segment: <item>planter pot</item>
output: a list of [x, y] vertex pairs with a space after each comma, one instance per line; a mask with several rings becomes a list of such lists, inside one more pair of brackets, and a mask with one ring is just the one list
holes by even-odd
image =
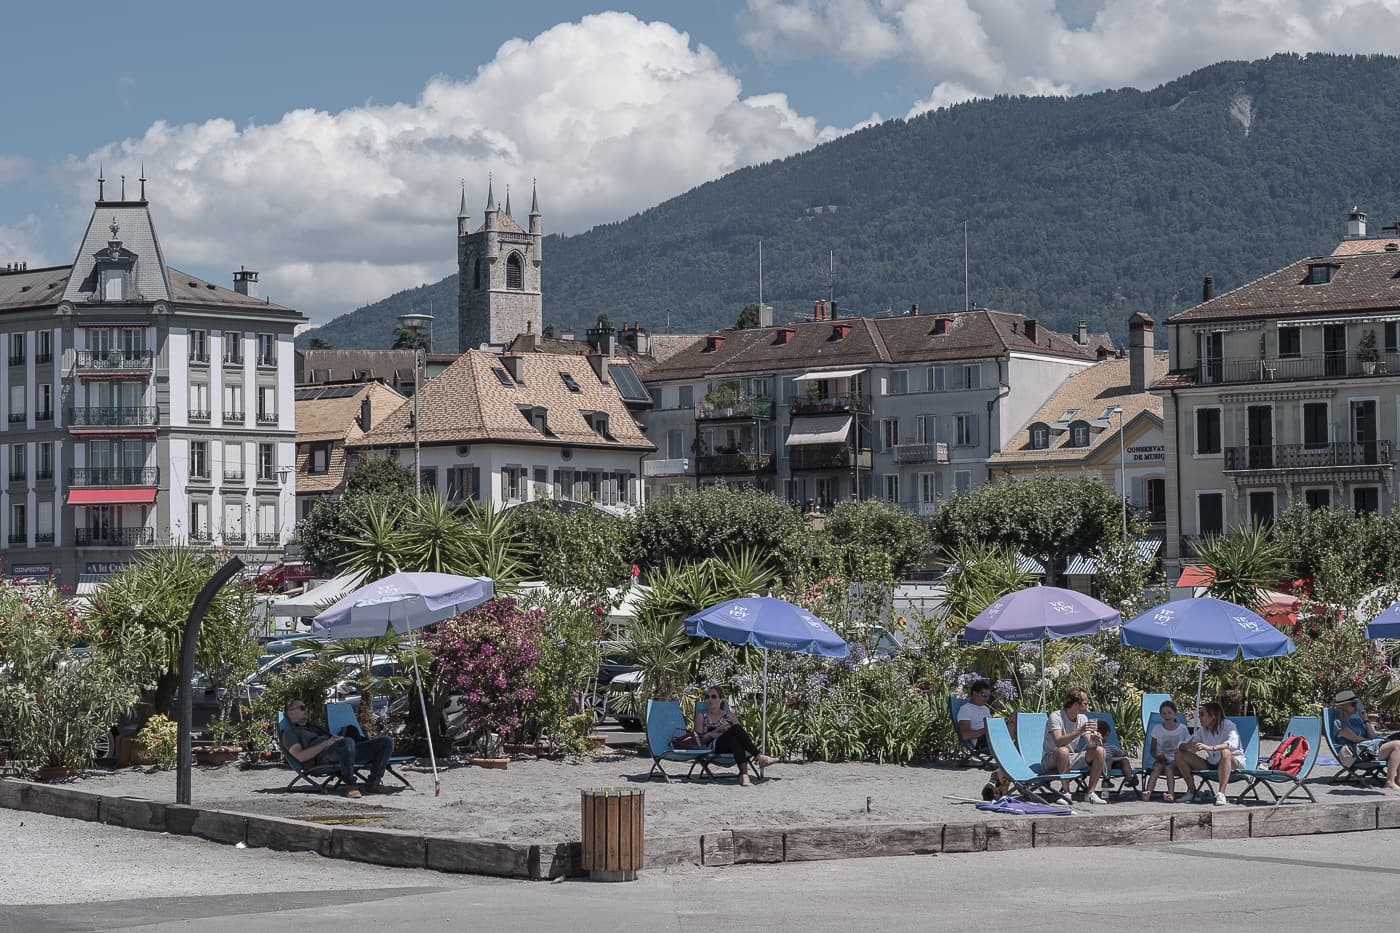
[[474, 757], [468, 760], [470, 765], [484, 768], [506, 770], [508, 767], [510, 759], [506, 758], [494, 758]]
[[591, 734], [586, 737], [588, 744], [591, 749], [599, 749], [606, 746], [607, 735], [601, 734]]
[[46, 766], [38, 769], [38, 777], [40, 781], [54, 781], [61, 780], [73, 777], [78, 773], [77, 769], [65, 766]]
[[194, 758], [197, 764], [219, 766], [237, 760], [243, 752], [240, 748], [231, 746], [200, 748], [194, 750]]
[[1364, 361], [1360, 364], [1364, 375], [1374, 375], [1378, 365], [1376, 361]]
[[541, 756], [549, 754], [550, 750], [550, 746], [545, 743], [523, 744], [512, 744], [508, 743], [503, 745], [503, 752], [507, 755], [517, 755], [515, 754]]
[[148, 766], [154, 764], [154, 759], [144, 745], [131, 736], [120, 736], [116, 739], [115, 748], [115, 757], [117, 765], [122, 767], [137, 766]]

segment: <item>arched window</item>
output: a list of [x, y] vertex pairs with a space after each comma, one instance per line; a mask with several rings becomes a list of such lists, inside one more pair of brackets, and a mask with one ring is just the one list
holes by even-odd
[[512, 252], [506, 261], [506, 287], [510, 290], [523, 290], [523, 264], [520, 254]]
[[1049, 430], [1047, 425], [1043, 423], [1037, 423], [1031, 426], [1030, 433], [1030, 445], [1031, 449], [1040, 450], [1049, 448]]
[[1068, 446], [1073, 447], [1085, 447], [1089, 446], [1090, 438], [1090, 429], [1088, 423], [1083, 421], [1075, 421], [1070, 426], [1070, 442]]
[[479, 257], [475, 259], [473, 277], [473, 288], [479, 290], [481, 287], [481, 261]]

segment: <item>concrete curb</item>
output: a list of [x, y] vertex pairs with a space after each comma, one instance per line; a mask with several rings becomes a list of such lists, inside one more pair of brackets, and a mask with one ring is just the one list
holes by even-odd
[[[1011, 819], [970, 823], [922, 823], [738, 828], [696, 835], [648, 837], [645, 841], [645, 870], [691, 863], [706, 866], [989, 851], [1031, 848], [1120, 845], [1400, 829], [1400, 798], [1391, 797], [1362, 803], [1304, 804], [1144, 814], [1111, 814]], [[580, 842], [522, 843], [451, 836], [424, 836], [396, 830], [325, 826], [276, 817], [169, 804], [135, 797], [112, 796], [12, 779], [0, 779], [0, 807], [143, 830], [198, 837], [220, 843], [298, 851], [389, 866], [536, 880], [582, 875]]]

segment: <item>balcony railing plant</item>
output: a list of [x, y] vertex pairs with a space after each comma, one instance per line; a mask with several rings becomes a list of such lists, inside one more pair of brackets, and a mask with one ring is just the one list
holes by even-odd
[[697, 459], [697, 473], [703, 475], [732, 474], [747, 474], [771, 472], [776, 468], [772, 454], [755, 454], [751, 452], [731, 452], [701, 455]]
[[75, 530], [76, 543], [78, 547], [91, 546], [130, 547], [135, 546], [148, 546], [154, 544], [154, 530], [143, 527], [125, 527], [103, 528], [80, 527]]
[[154, 427], [158, 422], [159, 409], [154, 406], [122, 406], [118, 407], [87, 407], [71, 409], [69, 413], [69, 427]]
[[927, 443], [917, 443], [899, 444], [894, 447], [894, 458], [896, 463], [949, 463], [948, 445], [943, 442], [929, 442]]
[[75, 365], [77, 372], [130, 371], [150, 370], [153, 366], [154, 354], [152, 350], [115, 350], [82, 350], [76, 351]]
[[741, 398], [719, 403], [704, 402], [696, 410], [697, 421], [714, 420], [765, 420], [773, 418], [774, 406], [772, 399], [763, 397]]
[[1320, 469], [1340, 467], [1387, 465], [1392, 464], [1392, 442], [1387, 439], [1370, 442], [1344, 442], [1315, 445], [1299, 444], [1264, 445], [1226, 448], [1224, 452], [1224, 471]]
[[[791, 448], [789, 454], [789, 467], [793, 470], [850, 470], [853, 465], [851, 449], [842, 443], [841, 445], [804, 445]], [[854, 461], [856, 468], [865, 469], [870, 468], [871, 456], [870, 450], [861, 450]]]
[[803, 415], [865, 411], [870, 410], [870, 399], [869, 395], [853, 394], [844, 394], [820, 398], [804, 395], [794, 397], [791, 402], [791, 412], [795, 415]]
[[159, 468], [149, 467], [99, 467], [95, 468], [70, 468], [68, 472], [68, 486], [73, 487], [140, 486], [156, 486], [159, 480]]

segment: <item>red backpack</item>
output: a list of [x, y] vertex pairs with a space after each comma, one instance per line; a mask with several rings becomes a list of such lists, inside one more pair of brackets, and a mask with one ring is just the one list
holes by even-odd
[[1306, 739], [1300, 736], [1286, 736], [1267, 763], [1267, 767], [1271, 770], [1282, 772], [1296, 776], [1301, 769], [1309, 753], [1310, 747]]

